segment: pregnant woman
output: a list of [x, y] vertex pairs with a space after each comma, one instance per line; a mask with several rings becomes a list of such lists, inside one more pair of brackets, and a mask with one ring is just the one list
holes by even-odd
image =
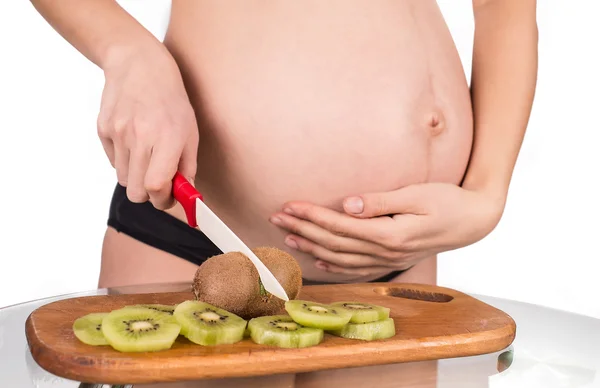
[[171, 180], [178, 169], [204, 194], [206, 203], [251, 247], [269, 245], [288, 251], [298, 260], [307, 283], [381, 281], [436, 282], [436, 254], [474, 243], [489, 234], [501, 219], [511, 177], [529, 118], [536, 83], [538, 38], [535, 0], [473, 0], [475, 27], [472, 78], [468, 85], [452, 38], [435, 0], [351, 0], [259, 1], [173, 0], [169, 28], [161, 43], [113, 0], [31, 0], [38, 11], [72, 45], [103, 70], [106, 81], [98, 118], [98, 133], [117, 178], [102, 255], [100, 287], [191, 280], [199, 263], [220, 252], [202, 233], [187, 226], [183, 210], [171, 197]]

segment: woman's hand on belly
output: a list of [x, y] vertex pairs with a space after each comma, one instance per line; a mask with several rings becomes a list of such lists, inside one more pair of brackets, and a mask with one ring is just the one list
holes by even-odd
[[381, 273], [387, 270], [405, 269], [432, 255], [466, 246], [478, 241], [490, 233], [500, 220], [505, 204], [483, 192], [467, 190], [456, 185], [443, 183], [425, 183], [412, 185], [390, 192], [366, 194], [344, 200], [344, 213], [302, 201], [287, 202], [283, 207], [283, 211], [275, 214], [270, 219], [272, 223], [290, 232], [285, 238], [286, 245], [316, 257], [315, 267], [329, 272], [367, 276]]

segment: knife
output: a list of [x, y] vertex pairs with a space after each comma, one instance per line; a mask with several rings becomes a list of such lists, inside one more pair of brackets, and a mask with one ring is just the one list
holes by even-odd
[[173, 182], [173, 196], [184, 208], [189, 226], [200, 229], [223, 253], [232, 252], [240, 252], [247, 256], [256, 268], [263, 286], [266, 291], [285, 301], [289, 299], [284, 289], [275, 277], [270, 271], [262, 262], [224, 222], [215, 214], [211, 210], [203, 201], [203, 197], [182, 174], [176, 172]]

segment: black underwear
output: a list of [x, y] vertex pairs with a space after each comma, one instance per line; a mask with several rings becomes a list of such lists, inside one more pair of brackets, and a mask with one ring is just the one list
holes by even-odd
[[[134, 203], [128, 200], [125, 187], [117, 184], [112, 197], [107, 224], [118, 232], [123, 233], [143, 243], [174, 255], [200, 266], [204, 261], [211, 257], [223, 253], [199, 230], [191, 227], [186, 223], [166, 213], [155, 208], [150, 202], [142, 203]], [[370, 282], [388, 282], [405, 271], [395, 271]]]

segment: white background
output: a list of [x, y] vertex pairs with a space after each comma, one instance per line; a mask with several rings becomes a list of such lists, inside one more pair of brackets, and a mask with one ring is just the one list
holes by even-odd
[[[0, 168], [1, 174], [0, 211], [0, 307], [47, 296], [96, 288], [102, 239], [115, 177], [96, 135], [96, 119], [104, 80], [101, 71], [65, 42], [39, 15], [28, 1], [0, 1]], [[530, 124], [514, 176], [504, 217], [496, 230], [480, 243], [441, 256], [439, 284], [461, 290], [515, 299], [600, 317], [598, 262], [600, 191], [598, 167], [600, 163], [599, 70], [600, 25], [597, 21], [600, 5], [595, 0], [539, 0], [540, 60], [538, 87]], [[468, 77], [470, 73], [473, 21], [470, 0], [438, 0], [453, 35]], [[120, 1], [135, 17], [161, 38], [166, 27], [170, 2], [162, 0]]]

